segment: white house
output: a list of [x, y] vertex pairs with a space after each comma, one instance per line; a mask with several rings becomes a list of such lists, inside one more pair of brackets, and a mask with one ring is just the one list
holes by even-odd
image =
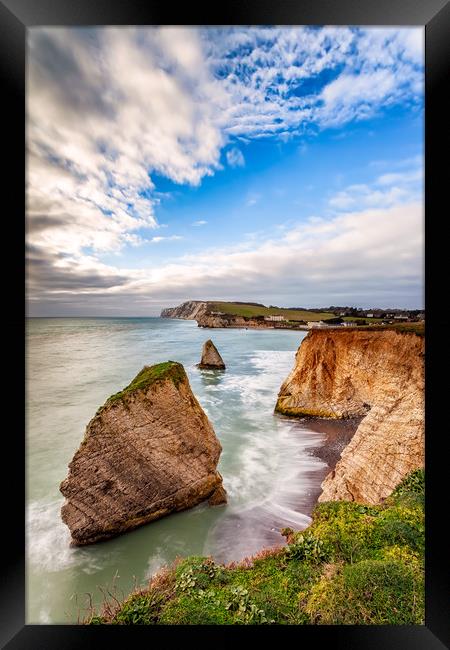
[[280, 315], [272, 315], [265, 317], [266, 322], [267, 321], [276, 321], [278, 322], [287, 320], [284, 317]]

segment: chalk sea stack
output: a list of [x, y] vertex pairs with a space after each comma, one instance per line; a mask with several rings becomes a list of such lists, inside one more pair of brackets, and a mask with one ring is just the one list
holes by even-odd
[[197, 366], [201, 369], [225, 369], [225, 365], [221, 356], [217, 349], [211, 340], [207, 340], [203, 345], [201, 361]]
[[226, 502], [226, 493], [222, 485], [222, 478], [216, 468], [222, 448], [207, 417], [191, 390], [183, 365], [172, 361], [152, 366], [145, 366], [128, 386], [108, 399], [87, 426], [84, 439], [69, 465], [69, 474], [59, 487], [66, 500], [61, 511], [62, 518], [69, 528], [72, 536], [72, 545], [79, 546], [107, 539], [157, 519], [170, 513], [190, 508], [208, 499], [213, 505]]
[[293, 370], [281, 387], [275, 411], [286, 415], [304, 417], [346, 418], [356, 416], [365, 416], [333, 471], [329, 473], [322, 484], [323, 491], [318, 501], [344, 500], [379, 503], [390, 494], [397, 484], [411, 472], [424, 466], [424, 336], [392, 331], [317, 330], [310, 332], [302, 342], [296, 355], [296, 362]]

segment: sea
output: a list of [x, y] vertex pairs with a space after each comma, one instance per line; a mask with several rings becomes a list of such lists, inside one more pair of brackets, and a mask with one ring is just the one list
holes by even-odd
[[[240, 561], [264, 548], [286, 543], [279, 530], [285, 526], [300, 530], [309, 525], [311, 512], [320, 492], [320, 485], [330, 468], [315, 452], [327, 438], [319, 426], [273, 414], [279, 388], [294, 366], [295, 354], [307, 332], [281, 330], [227, 329], [202, 329], [193, 321], [152, 318], [29, 318], [26, 329], [26, 623], [31, 624], [66, 624], [83, 620], [92, 607], [99, 607], [108, 592], [121, 599], [137, 586], [145, 585], [153, 574], [179, 556], [204, 555], [224, 563]], [[70, 547], [70, 532], [59, 516], [64, 499], [59, 491], [60, 482], [66, 477], [69, 463], [82, 440], [87, 424], [107, 398], [129, 384], [142, 367], [169, 360], [183, 363], [193, 391], [212, 424], [223, 448], [218, 468], [228, 495], [228, 505], [211, 507], [204, 503], [190, 510], [173, 514], [108, 541], [80, 548]], [[198, 370], [202, 345], [210, 337], [226, 363], [226, 371]]]

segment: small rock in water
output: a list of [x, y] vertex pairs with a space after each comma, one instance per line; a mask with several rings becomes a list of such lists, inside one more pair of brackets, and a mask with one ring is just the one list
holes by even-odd
[[207, 340], [203, 345], [201, 361], [197, 366], [201, 369], [225, 369], [225, 365], [222, 358], [217, 349], [211, 340]]

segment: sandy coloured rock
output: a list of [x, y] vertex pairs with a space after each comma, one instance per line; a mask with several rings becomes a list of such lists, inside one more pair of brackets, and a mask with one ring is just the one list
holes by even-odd
[[125, 389], [110, 397], [88, 424], [84, 439], [69, 465], [69, 474], [59, 487], [66, 500], [61, 510], [62, 518], [70, 529], [73, 545], [84, 545], [109, 538], [171, 513], [192, 507], [207, 499], [211, 504], [226, 503], [226, 495], [217, 466], [222, 447], [207, 417], [191, 390], [187, 376], [181, 363], [169, 362], [145, 367]]
[[305, 338], [298, 349], [294, 368], [281, 387], [275, 409], [279, 413], [298, 417], [307, 416], [342, 418], [365, 415], [351, 441], [343, 451], [335, 468], [324, 480], [319, 501], [338, 500], [351, 500], [375, 503], [382, 501], [408, 473], [424, 465], [424, 337], [391, 331], [313, 330]]
[[225, 365], [222, 358], [217, 349], [211, 340], [207, 340], [203, 345], [201, 361], [198, 365], [199, 368], [204, 369], [225, 369]]

